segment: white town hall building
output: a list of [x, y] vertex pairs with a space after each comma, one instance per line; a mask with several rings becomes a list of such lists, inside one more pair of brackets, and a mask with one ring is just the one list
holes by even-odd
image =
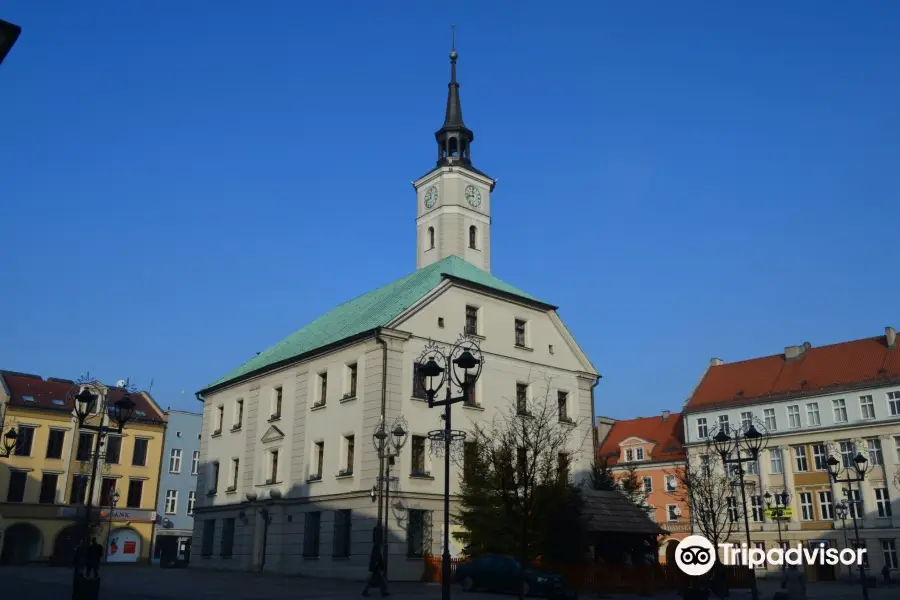
[[[453, 51], [445, 123], [436, 134], [438, 153], [436, 167], [415, 182], [417, 219], [416, 272], [342, 304], [198, 392], [203, 404], [201, 455], [191, 561], [191, 567], [365, 578], [377, 515], [371, 495], [381, 464], [373, 444], [373, 433], [382, 421], [389, 426], [402, 416], [410, 435], [390, 473], [397, 479], [390, 489], [388, 575], [391, 580], [420, 580], [423, 554], [440, 555], [443, 519], [443, 462], [429, 453], [426, 434], [442, 427], [441, 408], [430, 409], [414, 382], [415, 365], [429, 339], [451, 345], [464, 330], [478, 337], [486, 363], [470, 402], [453, 405], [453, 426], [464, 429], [507, 408], [518, 395], [549, 397], [562, 404], [559, 411], [575, 423], [572, 472], [575, 479], [586, 477], [592, 456], [593, 388], [600, 377], [556, 313], [556, 308], [493, 276], [490, 271], [492, 194], [496, 181], [473, 166], [470, 151], [474, 134], [463, 123], [456, 71], [457, 54]], [[458, 466], [452, 466], [451, 492], [458, 490]]]

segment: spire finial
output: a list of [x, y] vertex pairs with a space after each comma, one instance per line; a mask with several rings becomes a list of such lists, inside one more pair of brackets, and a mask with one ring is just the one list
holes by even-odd
[[451, 24], [451, 48], [450, 57], [451, 61], [455, 62], [458, 56], [457, 52], [455, 50], [455, 24]]

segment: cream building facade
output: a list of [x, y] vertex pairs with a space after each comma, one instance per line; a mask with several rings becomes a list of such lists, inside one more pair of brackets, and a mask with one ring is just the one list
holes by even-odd
[[[893, 328], [886, 328], [885, 335], [816, 348], [808, 344], [786, 348], [784, 354], [734, 363], [714, 359], [684, 410], [685, 438], [690, 464], [699, 464], [709, 452], [705, 440], [725, 422], [732, 427], [751, 421], [762, 425], [771, 437], [757, 464], [747, 468], [748, 513], [753, 543], [769, 548], [778, 546], [778, 524], [765, 514], [763, 493], [786, 490], [790, 495], [790, 517], [781, 522], [782, 538], [793, 546], [797, 543], [843, 548], [853, 547], [855, 538], [851, 516], [842, 523], [835, 508], [842, 500], [858, 510], [861, 544], [866, 548], [870, 568], [876, 576], [885, 564], [896, 572], [900, 550], [900, 391], [900, 353]], [[824, 463], [831, 454], [847, 467], [858, 451], [868, 458], [871, 470], [861, 485], [853, 484], [854, 492], [849, 496], [846, 484], [832, 482]], [[829, 568], [809, 571], [810, 578], [826, 579], [848, 575]], [[742, 521], [731, 538], [738, 543], [746, 541]], [[721, 463], [716, 455], [709, 459]]]
[[[443, 461], [432, 456], [426, 437], [429, 431], [442, 428], [441, 409], [430, 409], [414, 382], [416, 362], [430, 339], [450, 346], [464, 330], [478, 339], [486, 361], [471, 403], [453, 406], [453, 428], [468, 429], [509, 408], [524, 384], [530, 398], [550, 396], [560, 407], [560, 416], [572, 421], [571, 452], [575, 479], [586, 477], [592, 457], [593, 388], [599, 376], [556, 313], [556, 308], [494, 277], [490, 272], [490, 198], [495, 182], [472, 166], [470, 153], [473, 134], [463, 125], [454, 52], [445, 124], [437, 133], [438, 165], [415, 182], [417, 207], [417, 270], [406, 277], [343, 304], [198, 393], [203, 405], [200, 471], [191, 564], [195, 567], [366, 578], [377, 510], [371, 496], [381, 466], [372, 438], [381, 421], [389, 425], [402, 418], [410, 435], [392, 469], [391, 501], [387, 516], [389, 532], [388, 574], [392, 580], [420, 580], [424, 554], [440, 555], [443, 515]], [[459, 468], [454, 462], [451, 494], [458, 490]]]

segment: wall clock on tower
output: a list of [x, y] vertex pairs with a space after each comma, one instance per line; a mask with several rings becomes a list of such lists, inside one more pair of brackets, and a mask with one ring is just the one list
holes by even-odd
[[431, 186], [426, 192], [424, 196], [424, 203], [425, 207], [429, 209], [434, 206], [438, 198], [438, 191], [435, 186]]
[[473, 207], [479, 207], [482, 202], [481, 192], [475, 186], [471, 185], [467, 185], [464, 192], [467, 200], [469, 204]]

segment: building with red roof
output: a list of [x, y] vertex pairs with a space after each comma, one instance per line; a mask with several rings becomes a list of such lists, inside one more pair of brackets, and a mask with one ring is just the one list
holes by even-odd
[[[887, 327], [882, 335], [821, 346], [806, 343], [788, 347], [776, 354], [733, 362], [712, 359], [683, 409], [684, 438], [690, 462], [710, 459], [708, 440], [720, 429], [747, 429], [751, 423], [768, 436], [758, 461], [747, 465], [748, 514], [753, 544], [766, 549], [778, 545], [779, 525], [765, 509], [764, 493], [786, 491], [790, 494], [789, 516], [780, 522], [781, 538], [791, 544], [846, 547], [854, 537], [851, 519], [841, 522], [839, 506], [859, 516], [861, 544], [867, 549], [870, 565], [877, 573], [885, 564], [896, 570], [900, 540], [900, 355], [895, 328]], [[866, 480], [849, 491], [846, 485], [833, 483], [827, 471], [827, 459], [833, 455], [843, 467], [850, 467], [857, 453], [868, 459]], [[812, 570], [807, 573], [811, 578], [825, 579], [839, 576], [835, 569]], [[745, 542], [744, 528], [739, 526], [740, 538], [732, 541]]]
[[686, 455], [683, 444], [683, 418], [681, 414], [663, 411], [661, 415], [618, 421], [602, 417], [598, 418], [595, 429], [596, 434], [597, 464], [607, 464], [615, 478], [619, 481], [633, 471], [639, 480], [648, 505], [653, 509], [650, 516], [669, 534], [662, 539], [661, 552], [663, 556], [672, 552], [678, 541], [690, 533], [689, 507], [685, 502], [679, 486], [678, 471], [684, 467]]

